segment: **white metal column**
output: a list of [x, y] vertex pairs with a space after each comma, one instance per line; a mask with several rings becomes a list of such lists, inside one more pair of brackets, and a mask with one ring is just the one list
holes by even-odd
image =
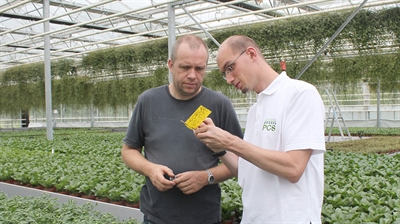
[[[46, 111], [46, 119], [47, 135], [47, 139], [49, 140], [53, 140], [53, 134], [52, 103], [51, 80], [51, 73], [50, 50], [50, 36], [51, 35], [47, 34], [44, 37], [44, 57], [45, 85], [45, 89]], [[50, 14], [50, 7], [49, 0], [43, 0], [43, 12], [44, 18], [49, 18]], [[44, 31], [45, 33], [49, 31], [49, 22], [47, 19], [44, 23]]]
[[[170, 59], [172, 51], [172, 46], [174, 45], [176, 37], [175, 32], [175, 6], [171, 3], [169, 4], [168, 5], [168, 59]], [[169, 83], [172, 83], [172, 75], [169, 71]]]

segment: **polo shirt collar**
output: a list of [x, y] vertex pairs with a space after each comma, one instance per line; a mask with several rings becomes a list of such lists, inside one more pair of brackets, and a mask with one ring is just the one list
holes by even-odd
[[259, 94], [258, 95], [264, 94], [267, 95], [271, 95], [277, 91], [283, 85], [285, 81], [289, 79], [289, 78], [284, 70], [278, 77], [273, 80], [273, 82], [264, 90]]

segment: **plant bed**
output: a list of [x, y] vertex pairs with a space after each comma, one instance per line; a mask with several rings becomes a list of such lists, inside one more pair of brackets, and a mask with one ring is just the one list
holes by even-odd
[[[37, 189], [42, 190], [45, 188], [43, 186], [39, 185], [32, 185], [31, 183], [31, 187]], [[29, 184], [24, 184], [26, 185], [21, 185], [24, 186]]]
[[110, 201], [111, 204], [119, 205], [124, 206], [126, 203], [123, 201]]
[[102, 198], [96, 197], [95, 201], [96, 199], [96, 201], [105, 202], [109, 203], [110, 201], [110, 199], [108, 198]]
[[[0, 180], [6, 181], [12, 178], [17, 179], [19, 183], [35, 185], [46, 183], [40, 177], [51, 176], [46, 180], [53, 180], [52, 185], [57, 186], [58, 191], [65, 191], [69, 189], [75, 192], [80, 192], [84, 191], [102, 198], [121, 198], [131, 204], [138, 202], [138, 195], [145, 178], [130, 170], [121, 162], [120, 151], [122, 135], [114, 135], [103, 134], [100, 138], [97, 134], [75, 135], [61, 143], [56, 139], [51, 143], [38, 137], [31, 139], [23, 138], [19, 140], [2, 138], [0, 142], [0, 165]], [[400, 176], [400, 154], [383, 154], [394, 149], [398, 149], [400, 144], [397, 136], [375, 136], [358, 140], [330, 143], [326, 146], [334, 150], [325, 152], [325, 191], [322, 218], [323, 223], [345, 223], [350, 220], [359, 223], [395, 223], [400, 222], [398, 215], [400, 211], [400, 195], [398, 191], [400, 184], [398, 177]], [[230, 219], [233, 213], [237, 212], [239, 219], [242, 212], [241, 195], [241, 190], [234, 178], [220, 184], [223, 193], [221, 207], [225, 219]], [[105, 204], [116, 207], [123, 207], [132, 208], [128, 205], [121, 206], [90, 200], [94, 203]], [[55, 154], [48, 153], [52, 146], [56, 148]], [[81, 200], [90, 201], [83, 198], [76, 198]], [[63, 197], [72, 198], [68, 194]], [[21, 187], [18, 183], [17, 187]]]
[[120, 220], [111, 213], [105, 213], [95, 210], [95, 205], [88, 203], [79, 206], [75, 201], [71, 200], [62, 204], [58, 203], [56, 198], [51, 198], [49, 194], [44, 194], [39, 197], [25, 196], [9, 196], [3, 192], [0, 192], [0, 210], [2, 215], [0, 217], [0, 223], [59, 223], [63, 222], [68, 223], [103, 223], [126, 224], [135, 224], [139, 223], [138, 220], [131, 218], [124, 220]]
[[77, 197], [81, 197], [82, 195], [82, 193], [69, 193], [70, 196]]
[[54, 187], [50, 187], [52, 188], [45, 188], [42, 190], [52, 192], [56, 192], [56, 188]]
[[130, 207], [137, 208], [139, 209], [140, 207], [140, 203], [130, 203], [126, 202], [125, 205], [126, 206]]
[[82, 195], [82, 198], [93, 200], [97, 199], [96, 198], [96, 196], [92, 195]]
[[0, 182], [0, 194], [4, 193], [10, 197], [16, 196], [21, 197], [32, 197], [39, 198], [43, 196], [43, 195], [47, 195], [57, 201], [57, 203], [62, 204], [72, 201], [78, 205], [81, 206], [88, 203], [94, 206], [93, 209], [100, 212], [113, 214], [113, 215], [121, 220], [125, 220], [134, 219], [138, 221], [138, 222], [142, 222], [143, 216], [139, 209], [132, 208], [125, 206], [114, 205], [110, 203], [105, 203], [98, 201], [85, 199], [81, 197], [74, 197], [69, 195], [65, 195], [54, 192], [50, 192], [42, 190], [31, 188]]

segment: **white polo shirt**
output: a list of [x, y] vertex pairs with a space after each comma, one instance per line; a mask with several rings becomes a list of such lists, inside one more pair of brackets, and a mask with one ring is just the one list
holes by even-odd
[[239, 160], [238, 181], [243, 190], [242, 198], [244, 209], [242, 223], [261, 224], [272, 223], [321, 223], [321, 213], [324, 189], [324, 161], [323, 154], [325, 150], [324, 123], [325, 109], [321, 98], [315, 87], [308, 83], [289, 78], [284, 71], [262, 92], [257, 97], [257, 101], [248, 111], [244, 140], [265, 149], [285, 152], [293, 150], [307, 149], [312, 148], [314, 151], [302, 176], [297, 183], [291, 183], [287, 180], [265, 171], [241, 158]]

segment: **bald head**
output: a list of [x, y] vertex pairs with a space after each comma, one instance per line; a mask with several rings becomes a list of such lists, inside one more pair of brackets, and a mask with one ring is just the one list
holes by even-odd
[[[199, 37], [195, 35], [190, 34], [181, 37], [177, 39], [172, 48], [171, 55], [171, 60], [174, 61], [176, 60], [178, 52], [179, 47], [183, 44], [181, 43], [187, 43], [190, 49], [199, 49], [200, 47], [204, 47], [208, 53], [208, 47], [206, 43]], [[208, 60], [208, 55], [207, 56], [207, 62]]]
[[269, 65], [263, 55], [260, 48], [253, 39], [242, 35], [235, 35], [226, 39], [220, 46], [217, 57], [217, 62], [219, 69], [225, 76], [227, 83], [231, 84], [245, 93], [252, 91], [259, 93], [269, 86], [269, 85], [279, 74], [274, 71]]
[[261, 51], [259, 47], [254, 40], [246, 36], [240, 35], [235, 35], [226, 39], [221, 45], [219, 49], [219, 51], [223, 51], [230, 50], [232, 54], [236, 54], [244, 50], [248, 47], [252, 47], [256, 49], [259, 54], [262, 55]]

